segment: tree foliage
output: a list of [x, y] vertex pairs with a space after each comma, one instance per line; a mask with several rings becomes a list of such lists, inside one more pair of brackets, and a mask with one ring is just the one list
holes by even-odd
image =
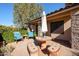
[[26, 28], [26, 26], [28, 22], [41, 16], [42, 8], [39, 4], [29, 3], [17, 3], [19, 4], [15, 3], [14, 6], [14, 24], [17, 24], [15, 25], [22, 28]]

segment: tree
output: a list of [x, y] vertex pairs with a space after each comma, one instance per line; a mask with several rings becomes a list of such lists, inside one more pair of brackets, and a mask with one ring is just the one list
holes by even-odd
[[17, 3], [19, 4], [15, 3], [14, 6], [14, 24], [19, 27], [22, 28], [26, 28], [27, 23], [31, 22], [30, 21], [40, 17], [41, 16], [42, 8], [40, 5], [41, 4], [28, 3], [29, 4], [25, 3]]

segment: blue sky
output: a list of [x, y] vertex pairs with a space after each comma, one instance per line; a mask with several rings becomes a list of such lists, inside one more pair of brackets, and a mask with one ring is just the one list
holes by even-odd
[[7, 25], [8, 26], [13, 24], [13, 4], [0, 4], [0, 25]]
[[49, 13], [59, 9], [65, 7], [65, 4], [63, 3], [44, 3], [40, 5], [44, 6], [43, 7], [46, 13]]
[[[13, 25], [13, 4], [11, 3], [3, 3], [1, 4], [0, 2], [0, 25], [4, 25], [8, 26]], [[63, 8], [64, 7], [64, 3], [45, 3], [41, 4], [43, 7], [46, 13], [49, 13], [56, 10], [60, 8]]]

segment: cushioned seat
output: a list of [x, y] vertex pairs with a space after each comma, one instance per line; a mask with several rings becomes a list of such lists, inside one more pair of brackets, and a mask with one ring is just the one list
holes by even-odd
[[14, 35], [14, 39], [17, 40], [21, 40], [22, 38], [21, 33], [19, 32], [15, 32], [13, 33]]
[[33, 32], [28, 32], [28, 37], [34, 37], [34, 36]]

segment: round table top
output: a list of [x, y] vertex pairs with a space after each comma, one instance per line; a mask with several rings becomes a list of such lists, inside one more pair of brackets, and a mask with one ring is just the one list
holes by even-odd
[[37, 42], [38, 41], [41, 42], [52, 40], [52, 37], [48, 36], [44, 36], [46, 37], [36, 37]]
[[53, 53], [54, 52], [60, 51], [59, 50], [61, 46], [60, 44], [54, 44], [48, 48], [48, 51]]

